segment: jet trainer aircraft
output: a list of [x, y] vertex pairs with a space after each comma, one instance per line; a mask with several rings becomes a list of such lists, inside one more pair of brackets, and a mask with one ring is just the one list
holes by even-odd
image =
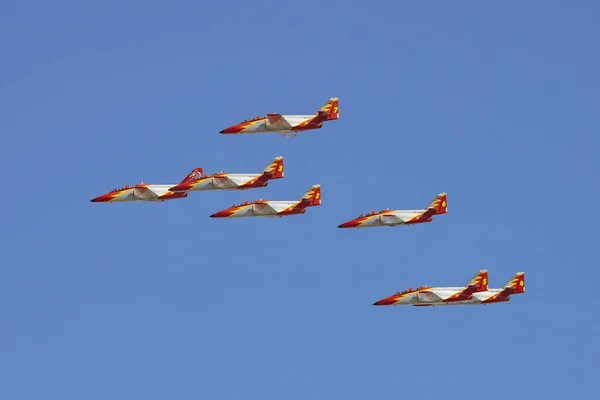
[[320, 185], [314, 185], [304, 194], [300, 200], [296, 201], [279, 201], [259, 200], [252, 202], [245, 201], [242, 203], [223, 210], [210, 215], [211, 218], [232, 218], [255, 217], [280, 217], [292, 215], [304, 214], [307, 207], [318, 206], [321, 204], [321, 192]]
[[195, 180], [187, 180], [169, 189], [174, 192], [217, 190], [243, 190], [264, 187], [268, 185], [269, 180], [284, 178], [284, 170], [283, 157], [277, 157], [259, 174], [233, 174], [220, 172], [212, 175], [200, 174]]
[[[163, 201], [187, 197], [187, 191], [176, 192], [169, 190], [174, 184], [147, 184], [141, 183], [131, 187], [128, 185], [118, 189], [113, 189], [112, 191], [92, 199], [91, 202], [120, 202], [143, 201]], [[189, 181], [193, 181], [202, 175], [202, 168], [196, 168], [180, 183], [183, 184]]]
[[270, 133], [279, 133], [285, 136], [297, 136], [298, 132], [322, 128], [323, 122], [339, 119], [339, 98], [335, 97], [330, 99], [320, 108], [316, 114], [310, 115], [295, 115], [267, 114], [264, 118], [259, 115], [253, 119], [244, 121], [220, 131], [221, 134], [247, 134]]
[[447, 197], [446, 193], [439, 193], [436, 197], [428, 206], [426, 210], [391, 210], [387, 209], [377, 212], [373, 211], [369, 214], [363, 215], [339, 225], [338, 228], [360, 228], [384, 226], [411, 225], [422, 223], [431, 222], [433, 216], [447, 213]]
[[373, 305], [380, 306], [412, 305], [417, 306], [437, 306], [460, 305], [478, 305], [505, 302], [509, 301], [511, 295], [525, 293], [524, 276], [524, 272], [519, 272], [502, 288], [494, 289], [496, 288], [488, 289], [487, 282], [487, 270], [481, 270], [469, 283], [466, 287], [435, 287], [423, 286], [415, 289], [409, 288], [404, 291], [375, 302]]

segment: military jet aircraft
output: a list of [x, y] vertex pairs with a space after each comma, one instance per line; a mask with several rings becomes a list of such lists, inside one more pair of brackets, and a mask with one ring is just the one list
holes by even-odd
[[[417, 306], [437, 306], [460, 305], [476, 305], [489, 304], [509, 301], [511, 295], [525, 293], [524, 276], [524, 272], [519, 272], [502, 288], [497, 288], [488, 289], [487, 284], [487, 271], [482, 269], [474, 279], [479, 279], [480, 284], [474, 283], [473, 279], [466, 287], [436, 287], [422, 286], [415, 289], [409, 288], [403, 292], [399, 292], [392, 296], [387, 297], [374, 303], [373, 305], [380, 306], [412, 305]], [[485, 271], [485, 275], [481, 274]]]
[[284, 168], [283, 157], [277, 157], [259, 174], [233, 174], [220, 172], [209, 176], [205, 174], [197, 177], [197, 179], [185, 181], [169, 189], [174, 192], [189, 191], [224, 190], [244, 190], [254, 188], [267, 187], [269, 180], [284, 178]]
[[447, 197], [446, 193], [439, 193], [436, 197], [428, 206], [426, 210], [393, 210], [387, 209], [376, 212], [372, 211], [370, 214], [362, 215], [352, 220], [340, 224], [337, 228], [360, 228], [384, 226], [394, 227], [400, 225], [412, 225], [422, 223], [431, 222], [433, 216], [447, 213]]
[[285, 136], [295, 136], [302, 131], [318, 129], [322, 127], [323, 122], [335, 120], [339, 119], [339, 99], [336, 97], [330, 99], [320, 108], [316, 114], [310, 115], [294, 115], [268, 114], [264, 117], [257, 116], [253, 119], [244, 121], [220, 131], [221, 134], [247, 134], [270, 133], [279, 133]]
[[[121, 188], [111, 190], [112, 191], [92, 199], [91, 202], [120, 202], [143, 201], [163, 201], [187, 197], [187, 191], [174, 192], [169, 189], [175, 184], [147, 184], [141, 183], [134, 186], [127, 185]], [[194, 168], [181, 183], [181, 184], [198, 179], [202, 174], [202, 168]]]
[[320, 185], [314, 185], [304, 194], [300, 200], [296, 201], [279, 201], [259, 200], [252, 202], [245, 201], [242, 203], [223, 210], [210, 215], [211, 218], [232, 218], [255, 217], [280, 217], [292, 215], [304, 214], [307, 207], [318, 206], [321, 204], [321, 192]]

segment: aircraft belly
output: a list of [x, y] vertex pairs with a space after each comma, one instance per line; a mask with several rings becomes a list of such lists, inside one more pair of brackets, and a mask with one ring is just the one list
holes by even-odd
[[429, 302], [427, 303], [423, 302], [419, 302], [419, 304], [432, 306], [448, 306], [467, 305], [472, 305], [477, 304], [467, 301], [462, 301], [458, 302]]

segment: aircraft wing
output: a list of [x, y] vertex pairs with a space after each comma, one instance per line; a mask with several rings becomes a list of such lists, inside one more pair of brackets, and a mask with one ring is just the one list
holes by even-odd
[[224, 175], [225, 176], [217, 176], [213, 177], [213, 183], [215, 187], [222, 188], [234, 188], [238, 187], [238, 184], [231, 180], [228, 176]]
[[424, 302], [439, 302], [444, 300], [441, 297], [430, 291], [421, 291], [416, 294], [418, 300]]
[[143, 187], [137, 187], [133, 189], [134, 198], [138, 199], [149, 200], [153, 200], [158, 199], [159, 195], [158, 195], [147, 187], [141, 186]]
[[267, 128], [273, 130], [290, 130], [293, 126], [280, 114], [267, 114], [266, 125]]
[[278, 213], [278, 211], [272, 207], [269, 203], [265, 202], [258, 202], [253, 205], [253, 210], [254, 214], [259, 215], [274, 215]]
[[397, 216], [393, 214], [382, 214], [384, 215], [380, 215], [380, 222], [385, 225], [392, 224], [398, 224], [404, 222], [402, 219]]

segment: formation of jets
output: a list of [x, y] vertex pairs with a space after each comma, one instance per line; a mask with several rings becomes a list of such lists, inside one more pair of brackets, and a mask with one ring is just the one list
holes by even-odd
[[[168, 184], [146, 184], [142, 183], [132, 186], [127, 185], [96, 197], [90, 201], [98, 203], [149, 201], [160, 202], [188, 197], [188, 192], [203, 191], [240, 191], [268, 187], [269, 181], [284, 178], [284, 157], [276, 157], [260, 173], [229, 173], [221, 172], [209, 175], [203, 173], [203, 168], [194, 168], [180, 183]], [[422, 286], [415, 289], [411, 288], [373, 303], [378, 306], [412, 305], [417, 306], [475, 305], [508, 302], [511, 295], [525, 293], [524, 272], [517, 273], [503, 288], [493, 289], [488, 288], [488, 271], [484, 269], [478, 272], [465, 287], [436, 287]], [[307, 115], [268, 114], [264, 117], [259, 116], [224, 129], [219, 134], [239, 134], [279, 133], [285, 136], [297, 136], [299, 132], [323, 128], [323, 122], [339, 120], [339, 99], [335, 97], [329, 99], [315, 114]], [[209, 217], [216, 218], [280, 217], [304, 214], [307, 208], [321, 205], [321, 185], [313, 185], [299, 200], [265, 200], [245, 201], [214, 213]], [[338, 228], [362, 228], [387, 226], [412, 225], [432, 222], [434, 216], [448, 213], [447, 194], [442, 191], [423, 209], [387, 209], [362, 215], [338, 225]]]

